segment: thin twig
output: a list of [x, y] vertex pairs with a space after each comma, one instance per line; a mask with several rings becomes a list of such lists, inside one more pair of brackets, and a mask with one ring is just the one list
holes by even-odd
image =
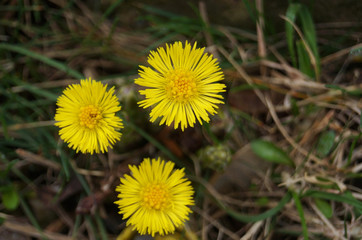
[[195, 207], [192, 209], [196, 212], [209, 222], [214, 226], [222, 231], [232, 239], [237, 240], [239, 240], [239, 237], [237, 235], [226, 228], [216, 220], [212, 218], [212, 217], [205, 213], [200, 209], [196, 207]]
[[23, 149], [16, 149], [16, 151], [15, 151], [18, 155], [18, 156], [31, 163], [42, 165], [53, 169], [57, 171], [60, 171], [61, 169], [61, 165], [58, 163], [45, 158], [43, 156], [35, 154], [31, 152], [27, 151]]
[[210, 35], [209, 30], [210, 26], [206, 8], [206, 5], [204, 1], [200, 1], [199, 4], [200, 14], [203, 21], [206, 29], [202, 32], [204, 33], [207, 45], [210, 49], [209, 50], [215, 58], [220, 59], [220, 57], [217, 51], [216, 50], [215, 45], [212, 38], [211, 33]]
[[[251, 85], [253, 84], [253, 80], [252, 79], [246, 72], [235, 60], [231, 58], [224, 48], [218, 46], [218, 50], [223, 54], [226, 59], [230, 62], [240, 75], [249, 85]], [[264, 105], [266, 104], [262, 92], [258, 89], [254, 88], [253, 90], [259, 98]]]
[[[35, 128], [40, 127], [45, 127], [54, 125], [55, 121], [49, 120], [51, 121], [42, 121], [26, 123], [14, 124], [7, 127], [7, 131], [15, 131], [19, 130]], [[0, 126], [0, 134], [4, 133], [4, 129]]]
[[337, 231], [331, 223], [321, 212], [314, 203], [310, 201], [310, 205], [315, 212], [319, 217], [333, 233], [334, 236], [341, 240], [348, 240], [344, 237], [343, 237], [341, 233]]
[[[256, 7], [258, 14], [258, 20], [256, 23], [256, 27], [258, 39], [258, 54], [261, 59], [264, 59], [266, 56], [266, 47], [263, 30], [264, 28], [263, 4], [263, 0], [256, 0]], [[267, 72], [267, 68], [264, 65], [260, 65], [260, 71], [262, 76], [266, 76]]]
[[362, 43], [359, 43], [359, 44], [352, 46], [348, 48], [343, 49], [327, 56], [322, 59], [321, 62], [322, 64], [326, 64], [332, 61], [350, 53], [351, 51], [351, 50], [355, 49], [362, 48]]
[[104, 171], [92, 170], [83, 169], [78, 167], [77, 166], [74, 160], [71, 160], [70, 162], [72, 166], [72, 168], [80, 174], [82, 175], [89, 176], [103, 177], [107, 174]]
[[259, 221], [255, 223], [254, 223], [250, 229], [249, 229], [247, 233], [246, 232], [242, 238], [239, 239], [242, 240], [248, 240], [253, 238], [262, 226], [264, 222], [265, 221]]
[[287, 141], [296, 149], [302, 154], [306, 157], [310, 158], [311, 159], [320, 164], [322, 163], [322, 160], [317, 157], [304, 149], [290, 137], [288, 133], [281, 123], [275, 111], [275, 109], [269, 97], [267, 95], [265, 98], [266, 104], [273, 119], [277, 126], [279, 130]]
[[13, 221], [6, 220], [2, 225], [2, 227], [9, 229], [9, 230], [21, 233], [25, 235], [37, 238], [47, 237], [48, 239], [57, 240], [73, 240], [73, 238], [61, 234], [44, 231], [41, 233], [34, 227], [28, 224], [24, 223], [20, 223]]
[[239, 54], [242, 61], [245, 62], [247, 61], [247, 54], [243, 47], [239, 44], [238, 43], [236, 39], [230, 32], [227, 28], [223, 27], [219, 27], [218, 30], [222, 32], [228, 38], [232, 44], [233, 45], [237, 48]]

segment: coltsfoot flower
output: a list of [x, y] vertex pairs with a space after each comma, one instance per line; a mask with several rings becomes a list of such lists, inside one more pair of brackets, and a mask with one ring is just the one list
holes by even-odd
[[223, 104], [222, 97], [220, 93], [225, 91], [225, 85], [219, 82], [224, 79], [223, 73], [219, 67], [217, 60], [211, 55], [204, 54], [204, 48], [196, 48], [196, 43], [192, 46], [186, 41], [184, 48], [181, 42], [176, 42], [170, 45], [166, 44], [166, 49], [162, 47], [158, 48], [157, 51], [151, 51], [148, 57], [148, 62], [152, 67], [140, 66], [141, 70], [139, 72], [140, 77], [135, 80], [135, 83], [146, 88], [143, 90], [139, 90], [140, 94], [145, 96], [145, 99], [139, 102], [139, 105], [144, 108], [151, 107], [150, 120], [152, 122], [161, 117], [160, 125], [165, 124], [169, 126], [173, 123], [176, 130], [181, 125], [182, 131], [189, 126], [193, 127], [197, 119], [201, 125], [203, 121], [210, 122], [209, 114], [214, 115], [218, 108], [217, 104]]
[[70, 148], [83, 153], [92, 153], [108, 152], [108, 147], [112, 147], [117, 140], [120, 140], [121, 134], [118, 130], [123, 127], [122, 120], [115, 115], [121, 108], [118, 100], [114, 93], [114, 87], [107, 92], [107, 85], [90, 79], [81, 80], [79, 84], [74, 84], [69, 86], [64, 90], [62, 95], [57, 99], [57, 107], [55, 117], [56, 122], [55, 125], [60, 127], [59, 135], [61, 139], [67, 143]]
[[147, 158], [138, 166], [130, 166], [131, 176], [126, 174], [121, 180], [121, 184], [116, 189], [119, 200], [115, 202], [119, 208], [119, 213], [123, 215], [123, 219], [127, 219], [127, 226], [131, 225], [141, 234], [149, 234], [153, 236], [157, 233], [163, 235], [175, 232], [176, 228], [183, 225], [191, 211], [188, 205], [193, 205], [194, 203], [192, 196], [194, 192], [190, 181], [185, 178], [184, 169], [174, 169], [174, 163], [165, 161], [160, 159], [152, 159]]

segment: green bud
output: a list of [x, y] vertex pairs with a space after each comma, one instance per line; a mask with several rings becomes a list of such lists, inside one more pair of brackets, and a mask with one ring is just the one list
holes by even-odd
[[210, 168], [217, 171], [223, 171], [228, 165], [231, 161], [231, 153], [229, 147], [225, 145], [220, 145], [216, 146], [208, 146], [200, 150], [198, 154], [203, 166], [206, 167]]

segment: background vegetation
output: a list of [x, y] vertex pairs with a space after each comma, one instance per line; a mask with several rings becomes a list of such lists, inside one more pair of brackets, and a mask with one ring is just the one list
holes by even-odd
[[[127, 1], [117, 0], [95, 1], [31, 0], [17, 1], [1, 1], [0, 39], [0, 239], [133, 239], [152, 239], [148, 237], [134, 236], [126, 230], [125, 223], [117, 213], [115, 188], [123, 174], [128, 172], [128, 164], [137, 164], [145, 157], [160, 157], [175, 161], [178, 167], [185, 167], [196, 191], [196, 203], [190, 220], [174, 239], [361, 239], [362, 189], [361, 102], [362, 90], [361, 64], [362, 58], [361, 5], [360, 1], [230, 1]], [[140, 96], [133, 81], [137, 77], [138, 65], [146, 65], [146, 56], [150, 50], [176, 40], [196, 42], [218, 58], [225, 75], [225, 83], [228, 87], [225, 102], [211, 122], [182, 132], [149, 123], [148, 112], [136, 106]], [[95, 156], [76, 154], [59, 139], [58, 130], [53, 124], [56, 100], [66, 86], [86, 77], [91, 77], [116, 87], [125, 123], [122, 139], [110, 153]]]

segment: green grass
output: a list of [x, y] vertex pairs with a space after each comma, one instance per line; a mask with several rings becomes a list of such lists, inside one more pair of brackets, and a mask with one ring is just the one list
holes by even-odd
[[[274, 22], [256, 9], [255, 2], [243, 1], [240, 6], [250, 25], [246, 27], [238, 21], [238, 16], [225, 16], [225, 9], [218, 9], [218, 16], [209, 15], [209, 23], [204, 22], [197, 5], [190, 4], [176, 12], [157, 1], [144, 3], [118, 0], [111, 2], [85, 2], [69, 1], [64, 3], [57, 1], [16, 1], [1, 5], [0, 82], [0, 225], [7, 221], [27, 220], [40, 234], [40, 239], [49, 239], [47, 229], [60, 219], [61, 227], [55, 230], [58, 234], [79, 239], [115, 239], [125, 229], [125, 223], [114, 202], [118, 197], [114, 190], [123, 174], [128, 173], [128, 164], [138, 164], [143, 158], [160, 156], [175, 163], [178, 168], [184, 168], [195, 189], [196, 205], [185, 232], [197, 234], [195, 239], [219, 239], [219, 233], [225, 231], [226, 237], [239, 239], [251, 229], [252, 223], [262, 221], [259, 230], [253, 233], [254, 239], [333, 239], [329, 232], [314, 232], [322, 227], [308, 218], [321, 219], [309, 204], [315, 204], [336, 230], [348, 239], [359, 239], [350, 229], [359, 223], [362, 210], [359, 182], [361, 178], [359, 155], [362, 123], [360, 101], [361, 91], [354, 73], [361, 58], [361, 46], [354, 46], [359, 32], [354, 24], [343, 28], [337, 20], [329, 19], [336, 27], [324, 28], [317, 24], [315, 7], [295, 1], [276, 9], [264, 0], [265, 11], [284, 13]], [[218, 61], [224, 72], [227, 92], [223, 94], [225, 102], [209, 122], [181, 131], [149, 122], [148, 111], [138, 107], [137, 102], [143, 99], [134, 83], [140, 65], [147, 65], [147, 56], [150, 50], [174, 41], [198, 42], [198, 47], [207, 47], [206, 35], [210, 36], [220, 57]], [[122, 138], [109, 153], [91, 157], [75, 152], [59, 139], [58, 127], [53, 126], [57, 99], [70, 81], [91, 77], [115, 87], [122, 106], [121, 116], [125, 125]], [[233, 156], [230, 165], [220, 172], [203, 165], [200, 152], [213, 145], [223, 145]], [[87, 198], [91, 198], [103, 194], [101, 200], [91, 202], [84, 213], [77, 212], [78, 204]], [[258, 41], [255, 27], [261, 17], [264, 21], [264, 43]], [[258, 46], [262, 43], [266, 46], [268, 62], [263, 62], [258, 54]], [[266, 97], [270, 98], [280, 123], [276, 123], [271, 116], [272, 109], [263, 103]], [[36, 161], [37, 157], [58, 164], [61, 168], [55, 169]], [[46, 211], [53, 213], [53, 217], [45, 222], [37, 216]], [[213, 12], [212, 3], [205, 1], [208, 12]], [[33, 205], [34, 198], [41, 203], [40, 209]], [[236, 64], [244, 71], [244, 76], [234, 68]], [[343, 50], [347, 53], [337, 56], [332, 54]], [[21, 151], [32, 153], [26, 156], [20, 155]], [[229, 10], [237, 5], [225, 5]], [[92, 175], [93, 171], [105, 176]], [[239, 50], [245, 54], [242, 60]], [[340, 35], [334, 36], [334, 29]], [[26, 236], [31, 233], [21, 231]]]

